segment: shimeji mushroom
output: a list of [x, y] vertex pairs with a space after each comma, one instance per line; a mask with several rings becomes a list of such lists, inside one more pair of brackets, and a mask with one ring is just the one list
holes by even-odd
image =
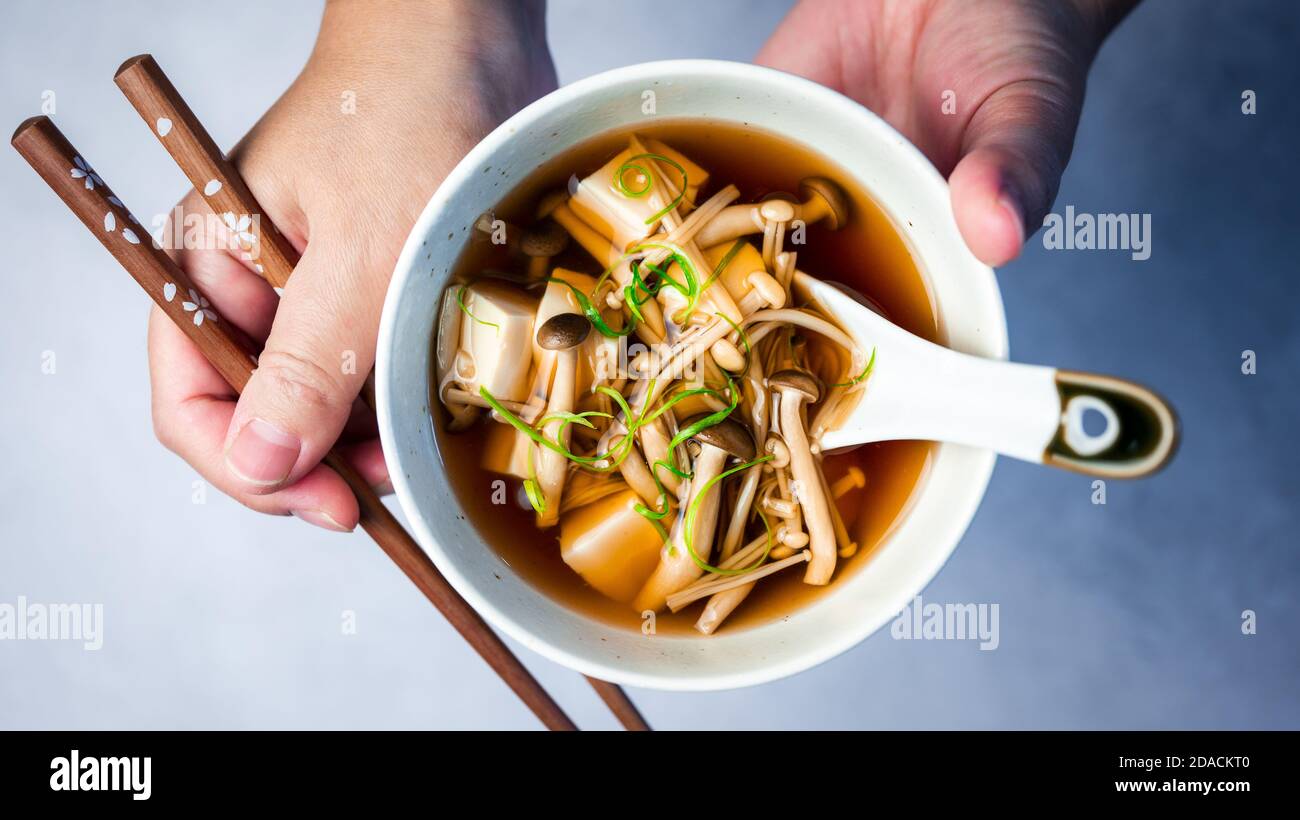
[[[612, 268], [612, 279], [619, 286], [605, 290], [603, 298], [611, 308], [622, 309], [623, 289], [632, 283], [632, 276], [628, 260], [615, 244], [574, 211], [567, 196], [562, 192], [555, 192], [544, 198], [537, 212], [539, 218], [549, 218], [561, 227], [604, 268]], [[638, 334], [651, 344], [657, 344], [663, 341], [665, 326], [661, 312], [653, 300], [649, 300], [639, 307], [645, 320], [638, 327]]]
[[780, 251], [784, 244], [785, 225], [793, 221], [795, 214], [794, 205], [782, 199], [774, 199], [763, 203], [759, 213], [765, 217], [761, 255], [766, 265], [775, 269], [775, 255]]
[[[739, 318], [728, 321], [718, 317], [685, 333], [660, 359], [662, 365], [658, 371], [645, 375], [656, 379], [656, 389], [646, 397], [652, 401], [662, 392], [662, 388], [683, 375], [691, 364], [706, 352], [711, 352], [720, 366], [725, 366], [719, 357], [735, 365], [733, 353], [740, 354], [728, 337], [736, 335], [735, 327], [744, 325], [755, 316], [772, 311], [778, 311], [785, 304], [786, 292], [772, 276], [763, 272], [753, 272], [746, 278], [752, 288], [738, 301]], [[713, 347], [720, 341], [726, 341], [728, 345], [715, 351]]]
[[780, 431], [790, 454], [790, 467], [797, 486], [794, 493], [804, 513], [812, 556], [804, 581], [818, 586], [829, 583], [836, 564], [837, 546], [833, 522], [824, 491], [819, 467], [814, 459], [804, 425], [803, 404], [817, 402], [822, 392], [816, 378], [798, 369], [787, 369], [772, 374], [768, 379], [770, 387], [776, 391]]
[[[718, 365], [732, 372], [738, 372], [744, 368], [744, 357], [729, 336], [736, 335], [732, 323], [713, 316], [713, 321], [703, 327], [698, 338], [688, 343], [702, 352], [706, 347]], [[745, 278], [751, 289], [735, 304], [740, 316], [732, 321], [739, 324], [751, 315], [762, 309], [779, 309], [785, 304], [786, 293], [777, 280], [764, 271], [753, 271]]]
[[835, 481], [830, 487], [832, 497], [837, 500], [843, 497], [853, 490], [865, 487], [866, 483], [865, 473], [858, 466], [850, 466], [845, 475]]
[[784, 558], [809, 544], [809, 535], [804, 531], [802, 509], [793, 493], [790, 472], [790, 450], [778, 436], [774, 435], [766, 441], [765, 449], [773, 458], [766, 466], [771, 467], [776, 477], [776, 488], [780, 494], [774, 499], [770, 493], [766, 494], [761, 503], [764, 510], [782, 519], [775, 532], [776, 545], [772, 551], [772, 558]]
[[[716, 270], [722, 257], [730, 254], [730, 245], [703, 249], [694, 240], [694, 235], [703, 224], [740, 195], [734, 185], [728, 185], [679, 221], [675, 214], [669, 213], [662, 218], [667, 231], [650, 237], [636, 245], [644, 255], [641, 261], [643, 269], [657, 268], [664, 262], [681, 251], [692, 265], [698, 265], [701, 261], [706, 263], [702, 272]], [[707, 303], [724, 312], [735, 313], [736, 306], [726, 291], [720, 292], [715, 289], [706, 289], [697, 311], [683, 321], [689, 323], [712, 315], [712, 311], [703, 309]], [[724, 271], [723, 278], [729, 292], [744, 292], [743, 282], [734, 275], [738, 267], [747, 271], [764, 270], [761, 259], [753, 248], [746, 244], [740, 253], [750, 253], [759, 261], [757, 266], [742, 265], [739, 257]], [[665, 312], [675, 316], [686, 304], [686, 298], [672, 288], [659, 290], [659, 299]], [[675, 260], [669, 268], [669, 277], [675, 281], [685, 281]], [[610, 297], [621, 298], [621, 292], [613, 292]]]
[[649, 507], [657, 509], [661, 502], [658, 489], [647, 465], [634, 441], [625, 443], [626, 433], [620, 433], [610, 439], [611, 452], [622, 454], [625, 447], [627, 449], [617, 467], [627, 484], [641, 499], [643, 503]]
[[539, 219], [550, 218], [560, 225], [604, 268], [614, 264], [621, 258], [622, 254], [611, 241], [585, 222], [569, 207], [567, 195], [561, 190], [550, 194], [542, 199], [536, 214]]
[[822, 177], [809, 177], [800, 182], [800, 189], [806, 201], [795, 206], [795, 219], [811, 224], [825, 220], [825, 226], [831, 230], [838, 230], [846, 224], [849, 213], [848, 199], [841, 187], [832, 180]]
[[[635, 428], [635, 441], [644, 455], [644, 463], [648, 464], [646, 477], [653, 486], [654, 480], [647, 475], [652, 472], [669, 492], [675, 494], [681, 482], [676, 474], [664, 468], [660, 463], [677, 465], [667, 446], [674, 435], [668, 428], [669, 414], [664, 414], [651, 421], [645, 421]], [[620, 414], [616, 421], [608, 427], [598, 442], [597, 451], [607, 453], [622, 452], [621, 447], [630, 446], [622, 442], [630, 421]], [[623, 462], [629, 468], [624, 473], [625, 477], [642, 496], [650, 495], [646, 503], [654, 506], [658, 493], [657, 489], [650, 493], [642, 491], [650, 489], [640, 480], [641, 476], [636, 464], [626, 464], [633, 456], [639, 458], [635, 446], [628, 454], [628, 459]], [[642, 408], [647, 406], [647, 396], [651, 382], [638, 376], [627, 401], [634, 410], [634, 417], [641, 414]]]
[[[849, 211], [847, 198], [842, 189], [831, 180], [820, 177], [808, 177], [799, 184], [806, 201], [799, 203], [791, 203], [775, 199], [755, 204], [732, 205], [724, 209], [709, 222], [699, 229], [695, 239], [700, 245], [709, 247], [746, 235], [764, 232], [769, 222], [798, 220], [810, 225], [825, 220], [825, 226], [831, 230], [837, 230], [847, 222]], [[775, 219], [788, 214], [788, 218], [784, 220]], [[788, 206], [789, 210], [777, 204]]]
[[[700, 228], [711, 220], [739, 196], [739, 190], [733, 185], [727, 185], [695, 209], [678, 224], [665, 232], [651, 236], [649, 240], [651, 244], [680, 243], [694, 239]], [[648, 257], [649, 261], [656, 264], [669, 256], [668, 249], [659, 248]]]
[[[586, 339], [591, 329], [591, 323], [584, 315], [573, 313], [560, 313], [550, 318], [537, 329], [536, 342], [544, 349], [555, 351], [556, 357], [555, 369], [548, 397], [546, 416], [572, 413], [576, 403], [576, 381], [578, 366], [578, 348]], [[538, 514], [538, 526], [552, 526], [558, 519], [560, 503], [569, 463], [565, 456], [546, 447], [539, 447], [537, 453], [537, 482], [543, 498], [542, 509]], [[568, 426], [563, 424], [563, 418], [549, 420], [543, 427], [542, 434], [564, 447], [568, 446]]]
[[475, 223], [475, 241], [490, 241], [494, 244], [504, 246], [510, 255], [517, 257], [521, 255], [530, 259], [529, 274], [532, 279], [545, 277], [546, 263], [537, 260], [546, 260], [557, 255], [567, 247], [569, 240], [568, 232], [553, 220], [541, 217], [537, 223], [527, 228], [522, 228], [498, 218], [494, 213], [484, 213]]
[[[754, 438], [755, 452], [764, 451], [771, 420], [770, 415], [771, 408], [761, 358], [756, 356], [743, 376], [743, 391], [748, 400], [749, 426]], [[719, 558], [724, 560], [731, 557], [741, 544], [754, 502], [758, 493], [760, 481], [763, 476], [763, 470], [750, 470], [745, 473], [735, 498], [731, 518], [723, 530]]]
[[[749, 470], [744, 475], [734, 500], [731, 518], [723, 532], [719, 554], [720, 567], [729, 568], [748, 564], [753, 558], [746, 558], [743, 564], [738, 561], [738, 552], [745, 552], [741, 545], [763, 474], [763, 470]], [[756, 450], [771, 452], [766, 437], [770, 422], [769, 414], [770, 408], [761, 359], [756, 356], [744, 376], [750, 397], [750, 423], [755, 439]], [[711, 634], [748, 596], [754, 586], [753, 580], [711, 595], [695, 625], [696, 629], [706, 635]], [[765, 532], [759, 539], [766, 546], [768, 536]]]
[[818, 473], [822, 481], [822, 489], [827, 501], [837, 545], [838, 555], [842, 558], [848, 558], [857, 553], [858, 545], [852, 539], [847, 529], [835, 498], [825, 477], [824, 471], [819, 469]]
[[[536, 308], [533, 326], [538, 327], [557, 314], [579, 312], [582, 308], [572, 292], [588, 292], [596, 285], [593, 277], [561, 267], [556, 267], [551, 270], [548, 281]], [[520, 417], [530, 422], [538, 418], [547, 401], [548, 387], [552, 379], [556, 357], [555, 351], [545, 349], [538, 344], [534, 333], [532, 348], [533, 373], [525, 403], [528, 414]], [[595, 379], [594, 366], [581, 357], [578, 375], [583, 385], [588, 385], [588, 378]], [[592, 352], [597, 359], [605, 353], [605, 345], [597, 344]]]
[[[675, 379], [680, 379], [692, 363], [711, 349], [713, 343], [736, 331], [730, 323], [719, 318], [692, 334], [684, 335], [685, 342], [668, 351], [665, 364], [653, 372], [637, 374], [648, 387], [634, 393], [628, 402], [637, 413], [652, 404]], [[804, 315], [799, 311], [779, 311], [780, 304], [784, 304], [785, 292], [767, 273], [750, 273], [751, 289], [741, 300], [741, 311], [748, 311], [739, 324], [766, 313], [794, 313], [798, 318]], [[643, 425], [640, 431], [641, 446], [651, 464], [667, 458], [666, 447], [668, 436], [654, 425]], [[676, 487], [676, 476], [666, 470], [655, 470], [659, 477], [670, 490]]]
[[545, 278], [549, 272], [550, 260], [565, 250], [569, 243], [569, 235], [563, 227], [553, 220], [545, 218], [524, 231], [519, 243], [519, 250], [529, 258], [528, 274], [530, 279], [537, 280]]
[[476, 220], [475, 225], [474, 242], [490, 242], [495, 245], [504, 246], [511, 255], [518, 255], [520, 251], [519, 244], [523, 231], [515, 226], [496, 217], [494, 213], [489, 212], [483, 214]]
[[839, 513], [839, 501], [851, 492], [866, 486], [866, 475], [857, 465], [851, 465], [845, 474], [831, 484], [824, 484], [834, 521], [839, 548], [839, 557], [848, 558], [857, 552], [858, 544], [852, 540]]
[[[693, 460], [691, 479], [683, 484], [682, 514], [677, 519], [668, 543], [662, 551], [659, 565], [637, 595], [633, 605], [640, 611], [657, 611], [665, 605], [667, 596], [683, 588], [699, 577], [702, 571], [692, 556], [692, 552], [703, 561], [708, 561], [715, 533], [722, 489], [715, 480], [722, 472], [729, 458], [734, 457], [746, 462], [752, 460], [755, 454], [753, 439], [745, 426], [730, 419], [723, 420], [696, 433], [692, 440], [699, 449]], [[695, 511], [688, 546], [686, 521], [693, 507]], [[687, 428], [695, 424], [703, 417], [693, 417], [683, 422]]]
[[[670, 347], [669, 354], [679, 351], [687, 344], [700, 341], [700, 334], [711, 331], [714, 338], [720, 334], [724, 337], [733, 332], [730, 324], [716, 315], [720, 313], [738, 324], [749, 314], [763, 308], [780, 308], [786, 303], [786, 292], [774, 276], [769, 273], [760, 253], [743, 240], [737, 248], [728, 243], [703, 250], [702, 258], [707, 270], [716, 272], [716, 282], [705, 290], [690, 319], [693, 324]], [[709, 349], [718, 365], [734, 372], [744, 366], [734, 339], [711, 341]], [[686, 297], [673, 288], [663, 288], [658, 295], [665, 313], [676, 317], [688, 304]], [[668, 270], [668, 276], [675, 281], [683, 281], [683, 275], [679, 265], [675, 262]]]
[[675, 455], [668, 448], [672, 435], [667, 428], [666, 414], [651, 422], [643, 423], [637, 431], [638, 441], [654, 474], [669, 491], [676, 492], [679, 488], [681, 481], [676, 474], [665, 468], [664, 463], [676, 466]]

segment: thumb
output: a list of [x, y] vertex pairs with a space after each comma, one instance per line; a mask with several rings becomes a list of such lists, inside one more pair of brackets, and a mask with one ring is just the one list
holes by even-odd
[[1082, 88], [1075, 90], [1067, 85], [1032, 79], [1003, 86], [984, 101], [963, 131], [961, 159], [950, 176], [952, 203], [957, 224], [969, 247], [980, 260], [992, 266], [1002, 265], [1019, 255], [1027, 236], [1037, 230], [1056, 196], [1061, 176], [1071, 153], [1082, 102]]
[[250, 493], [265, 494], [291, 484], [308, 473], [327, 453], [341, 433], [373, 361], [376, 331], [383, 288], [359, 286], [369, 273], [359, 261], [310, 243], [280, 300], [271, 331], [255, 371], [239, 399], [226, 435], [224, 455], [226, 470]]

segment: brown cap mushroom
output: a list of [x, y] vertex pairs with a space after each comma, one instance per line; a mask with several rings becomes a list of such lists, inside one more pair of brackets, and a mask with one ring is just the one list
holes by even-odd
[[768, 377], [768, 383], [773, 388], [783, 388], [797, 391], [803, 394], [809, 403], [818, 401], [821, 394], [821, 388], [817, 379], [804, 371], [794, 369], [780, 370]]
[[[591, 323], [585, 316], [575, 313], [559, 313], [546, 320], [536, 331], [536, 341], [540, 347], [554, 352], [554, 372], [550, 382], [546, 410], [548, 417], [558, 417], [572, 412], [575, 408], [577, 392], [578, 347], [589, 335]], [[536, 466], [536, 480], [545, 500], [537, 518], [539, 526], [546, 527], [557, 523], [561, 498], [567, 474], [568, 462], [563, 455], [549, 448], [539, 448]], [[570, 430], [557, 418], [552, 418], [543, 428], [543, 435], [554, 438], [563, 446], [567, 446]]]
[[842, 189], [831, 180], [821, 177], [808, 177], [801, 181], [800, 186], [801, 192], [807, 200], [802, 207], [803, 219], [809, 223], [825, 218], [827, 229], [837, 230], [846, 224], [849, 213], [848, 201]]
[[[743, 461], [751, 461], [755, 456], [755, 447], [751, 434], [743, 425], [726, 417], [721, 421], [697, 432], [693, 437], [695, 441], [718, 448]], [[700, 414], [683, 422], [683, 427], [689, 427], [710, 415]]]
[[569, 235], [562, 226], [550, 219], [546, 219], [524, 230], [519, 249], [527, 256], [537, 258], [549, 258], [557, 255], [567, 247], [570, 239]]
[[544, 349], [561, 351], [573, 348], [585, 341], [592, 327], [590, 322], [584, 315], [575, 313], [562, 313], [554, 315], [540, 326], [536, 333], [537, 343]]
[[773, 223], [787, 223], [793, 220], [800, 220], [809, 225], [824, 221], [829, 230], [837, 230], [846, 224], [850, 213], [848, 198], [840, 186], [825, 177], [808, 177], [801, 181], [800, 188], [805, 200], [801, 203], [790, 201], [794, 198], [784, 194], [771, 194], [758, 203], [731, 205], [724, 208], [698, 229], [694, 237], [697, 245], [702, 248], [711, 247], [747, 234], [762, 233]]
[[814, 460], [802, 417], [802, 404], [818, 400], [822, 391], [815, 377], [800, 370], [788, 369], [771, 374], [767, 383], [778, 395], [779, 431], [789, 449], [791, 474], [798, 485], [797, 497], [803, 512], [811, 558], [805, 577], [805, 583], [820, 585], [828, 583], [834, 571], [837, 554], [837, 545], [832, 517], [824, 489], [824, 481], [820, 467]]

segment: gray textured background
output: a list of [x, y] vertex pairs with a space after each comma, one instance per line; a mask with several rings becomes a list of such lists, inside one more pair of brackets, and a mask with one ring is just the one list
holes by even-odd
[[[754, 689], [706, 695], [632, 692], [657, 727], [1300, 727], [1296, 443], [1297, 302], [1296, 137], [1300, 120], [1299, 7], [1292, 2], [1146, 2], [1107, 44], [1095, 68], [1077, 147], [1055, 208], [1153, 214], [1151, 260], [1135, 264], [1126, 253], [1044, 251], [1040, 242], [1000, 273], [1016, 359], [1124, 374], [1162, 389], [1183, 414], [1185, 443], [1173, 467], [1152, 481], [1110, 484], [1107, 506], [1091, 505], [1088, 479], [1003, 460], [969, 535], [925, 595], [930, 601], [999, 603], [1002, 646], [983, 653], [970, 641], [902, 642], [880, 632], [847, 655], [795, 678]], [[191, 503], [193, 472], [152, 439], [144, 350], [145, 298], [10, 149], [0, 150], [0, 230], [6, 251], [0, 298], [3, 464], [0, 474], [0, 601], [103, 602], [106, 646], [97, 653], [64, 642], [0, 641], [0, 728], [343, 727], [533, 727], [535, 721], [363, 535], [332, 536], [292, 521], [255, 516], [212, 491], [205, 506]], [[313, 41], [319, 3], [6, 2], [0, 27], [0, 122], [13, 124], [39, 110], [43, 90], [56, 91], [59, 123], [126, 202], [142, 214], [168, 209], [187, 185], [110, 80], [122, 58], [151, 50], [223, 146], [232, 144], [292, 79]], [[787, 2], [553, 2], [549, 29], [562, 82], [638, 59], [702, 56], [748, 60], [783, 13]], [[578, 676], [530, 654], [524, 658], [582, 726], [609, 727], [613, 722]], [[685, 20], [644, 54], [601, 32], [656, 30], [654, 21]], [[1257, 350], [1259, 374], [1239, 374], [1241, 350]], [[340, 636], [341, 611], [357, 612], [358, 635]], [[1257, 91], [1259, 114], [1240, 114], [1240, 93]], [[1258, 635], [1241, 635], [1242, 610], [1258, 613]], [[41, 374], [45, 350], [57, 353], [57, 375]]]

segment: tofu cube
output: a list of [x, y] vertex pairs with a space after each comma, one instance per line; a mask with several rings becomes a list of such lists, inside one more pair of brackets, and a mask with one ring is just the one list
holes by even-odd
[[565, 513], [560, 519], [560, 539], [562, 559], [589, 584], [606, 596], [619, 602], [630, 603], [658, 565], [663, 542], [656, 528], [633, 508], [639, 499], [632, 490], [624, 490]]
[[634, 162], [650, 171], [652, 179], [639, 178], [636, 170], [626, 170], [623, 181], [626, 187], [637, 191], [649, 182], [650, 190], [642, 196], [631, 197], [619, 190], [616, 177], [620, 168], [634, 157], [643, 154], [656, 154], [670, 158], [686, 171], [686, 198], [692, 201], [707, 178], [707, 173], [683, 155], [658, 140], [633, 138], [630, 146], [579, 183], [570, 201], [570, 207], [585, 222], [621, 249], [652, 234], [658, 225], [658, 221], [646, 222], [676, 198], [665, 185], [664, 174], [675, 191], [681, 182], [681, 173], [669, 163], [644, 157]]
[[488, 430], [481, 463], [484, 469], [494, 473], [525, 479], [529, 477], [528, 468], [529, 449], [532, 445], [530, 438], [506, 423], [491, 423]]
[[[589, 391], [595, 380], [598, 359], [604, 358], [603, 377], [612, 377], [617, 364], [619, 348], [618, 340], [609, 338], [593, 329], [581, 349], [577, 381], [581, 393]], [[555, 315], [566, 312], [582, 313], [582, 309], [570, 287], [559, 282], [548, 282], [536, 313], [535, 326], [539, 326]], [[593, 276], [558, 267], [550, 273], [551, 278], [559, 279], [570, 284], [588, 297], [595, 288], [596, 280]], [[533, 341], [533, 360], [540, 371], [552, 368], [553, 353], [542, 348]], [[617, 328], [619, 319], [612, 319], [612, 325]]]
[[503, 280], [485, 279], [468, 286], [463, 296], [465, 310], [462, 317], [459, 349], [465, 361], [457, 363], [457, 375], [469, 392], [477, 394], [483, 386], [498, 400], [525, 401], [528, 394], [536, 300], [525, 291]]

